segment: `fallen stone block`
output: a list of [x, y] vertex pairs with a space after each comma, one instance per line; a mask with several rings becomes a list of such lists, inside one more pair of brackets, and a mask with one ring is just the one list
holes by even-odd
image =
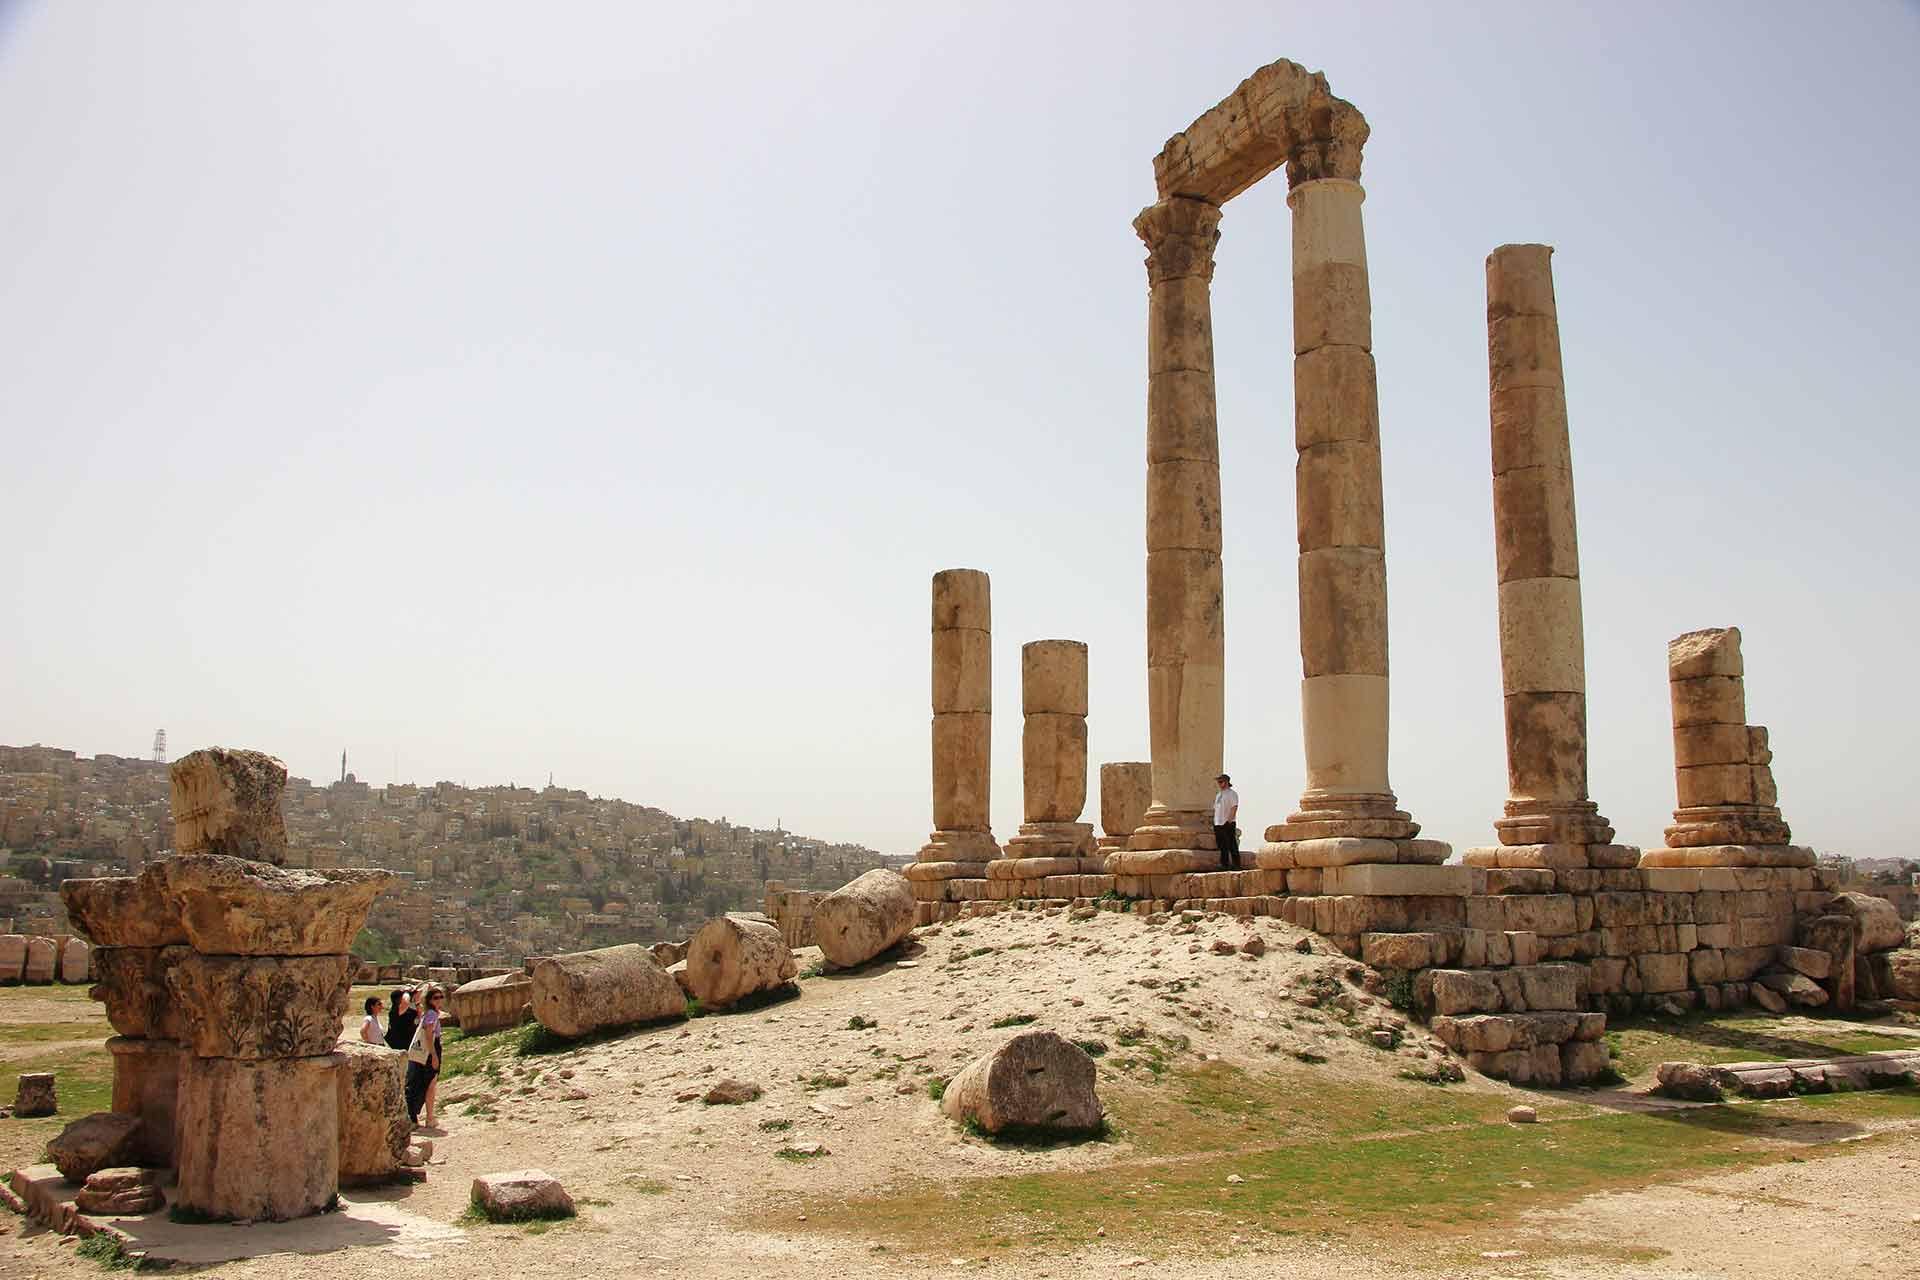
[[58, 1110], [56, 1077], [54, 1073], [22, 1073], [18, 1077], [15, 1097], [11, 1113], [17, 1118], [43, 1117], [56, 1114]]
[[73, 1122], [47, 1144], [47, 1156], [67, 1181], [83, 1184], [88, 1176], [104, 1168], [127, 1165], [141, 1121], [139, 1117], [111, 1112], [97, 1112]]
[[778, 927], [768, 923], [723, 915], [705, 923], [690, 941], [686, 965], [686, 990], [709, 1008], [726, 1008], [746, 998], [790, 985], [797, 971], [797, 964]]
[[339, 1130], [338, 1163], [340, 1186], [376, 1185], [393, 1179], [401, 1165], [412, 1129], [406, 1110], [404, 1091], [406, 1055], [383, 1046], [350, 1041], [339, 1044], [340, 1063], [335, 1082]]
[[[530, 1017], [532, 979], [524, 973], [513, 972], [479, 979], [463, 984], [453, 991], [450, 999], [463, 1034], [477, 1035], [518, 1025]], [[656, 955], [664, 944], [655, 944], [653, 949]], [[674, 962], [684, 958], [684, 945], [681, 954]]]
[[531, 1168], [513, 1171], [485, 1174], [473, 1180], [470, 1196], [471, 1203], [492, 1222], [509, 1222], [572, 1217], [577, 1213], [573, 1199], [559, 1181], [541, 1169]]
[[288, 841], [280, 806], [288, 775], [284, 763], [262, 752], [215, 747], [196, 751], [174, 762], [170, 768], [175, 848], [182, 854], [219, 854], [279, 865], [285, 862]]
[[534, 966], [532, 1001], [534, 1015], [550, 1032], [574, 1039], [605, 1029], [637, 1025], [685, 1016], [686, 996], [677, 981], [654, 960], [648, 949], [635, 943], [615, 947], [543, 958]]
[[165, 1198], [157, 1183], [160, 1171], [133, 1167], [101, 1169], [87, 1177], [85, 1186], [76, 1194], [74, 1205], [80, 1212], [101, 1216], [132, 1216], [148, 1214], [164, 1206]]
[[1827, 908], [1828, 912], [1850, 915], [1856, 923], [1857, 953], [1870, 953], [1901, 947], [1905, 940], [1905, 927], [1892, 903], [1885, 899], [1859, 892], [1848, 892], [1835, 895]]
[[945, 1115], [958, 1122], [972, 1122], [991, 1135], [1029, 1133], [1074, 1136], [1096, 1133], [1103, 1125], [1103, 1112], [1095, 1091], [1096, 1068], [1087, 1052], [1052, 1031], [1023, 1031], [962, 1070], [947, 1085], [940, 1104]]

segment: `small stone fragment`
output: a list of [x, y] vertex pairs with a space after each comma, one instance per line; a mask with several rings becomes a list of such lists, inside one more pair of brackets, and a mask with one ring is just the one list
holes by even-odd
[[474, 1180], [470, 1194], [471, 1203], [493, 1222], [511, 1222], [537, 1219], [573, 1217], [576, 1213], [574, 1201], [557, 1179], [539, 1168], [482, 1175]]
[[1534, 1107], [1526, 1105], [1518, 1105], [1509, 1109], [1507, 1113], [1507, 1120], [1513, 1124], [1532, 1124], [1537, 1122], [1538, 1116], [1537, 1111]]
[[18, 1078], [16, 1096], [11, 1113], [18, 1118], [41, 1117], [56, 1114], [58, 1109], [56, 1077], [54, 1073], [23, 1073]]

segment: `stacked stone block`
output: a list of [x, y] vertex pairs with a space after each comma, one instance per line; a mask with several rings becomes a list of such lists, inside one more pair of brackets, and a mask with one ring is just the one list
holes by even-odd
[[1067, 640], [1046, 640], [1027, 643], [1022, 649], [1024, 817], [1019, 833], [1007, 842], [1006, 858], [989, 865], [989, 878], [1028, 879], [1060, 874], [1098, 874], [1104, 869], [1096, 854], [1092, 825], [1078, 821], [1086, 803], [1087, 773], [1088, 650], [1084, 643]]
[[932, 588], [932, 748], [933, 831], [909, 876], [921, 884], [961, 876], [984, 876], [984, 864], [1001, 855], [990, 829], [991, 712], [992, 708], [990, 582], [984, 571], [951, 568], [934, 574]]
[[[254, 832], [260, 852], [273, 854], [284, 767], [259, 753], [215, 751], [188, 756], [174, 766], [176, 807], [192, 804], [195, 838], [230, 852], [182, 854], [152, 862], [139, 876], [67, 882], [60, 888], [71, 919], [97, 946], [93, 960], [101, 981], [94, 989], [118, 1035], [112, 1042], [115, 1113], [138, 1116], [137, 1153], [144, 1162], [178, 1168], [177, 1204], [220, 1219], [286, 1219], [320, 1211], [337, 1193], [342, 1131], [337, 1079], [344, 1062], [335, 1050], [354, 966], [348, 950], [374, 898], [394, 877], [382, 871], [296, 871], [234, 854]], [[224, 807], [241, 802], [274, 812], [230, 813]], [[389, 1069], [400, 1070], [400, 1056], [384, 1050]]]
[[1650, 867], [1811, 867], [1816, 859], [1811, 849], [1790, 845], [1791, 830], [1782, 818], [1771, 768], [1772, 757], [1766, 728], [1747, 724], [1740, 634], [1737, 628], [1714, 628], [1685, 633], [1670, 642], [1668, 651], [1678, 803], [1673, 824], [1665, 830], [1667, 847], [1648, 851], [1641, 862]]
[[1095, 843], [1101, 853], [1125, 848], [1134, 830], [1138, 828], [1151, 801], [1151, 765], [1147, 762], [1107, 762], [1100, 766], [1100, 797], [1102, 834]]

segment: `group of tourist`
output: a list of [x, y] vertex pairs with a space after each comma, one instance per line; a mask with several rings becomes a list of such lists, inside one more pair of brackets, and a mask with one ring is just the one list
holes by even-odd
[[427, 982], [415, 991], [396, 989], [391, 994], [393, 1013], [383, 1029], [380, 1018], [388, 1005], [377, 995], [365, 999], [365, 1015], [360, 1034], [362, 1041], [403, 1051], [408, 1055], [405, 1095], [409, 1118], [416, 1128], [434, 1127], [442, 1048], [441, 1027], [444, 990]]

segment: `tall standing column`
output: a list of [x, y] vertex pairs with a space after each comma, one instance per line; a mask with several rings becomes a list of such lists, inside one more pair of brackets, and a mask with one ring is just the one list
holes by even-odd
[[1582, 607], [1568, 420], [1549, 245], [1504, 245], [1486, 259], [1492, 453], [1499, 617], [1509, 781], [1504, 817], [1494, 823], [1502, 845], [1606, 845], [1614, 833], [1588, 796], [1587, 735]]
[[[934, 831], [916, 858], [921, 863], [983, 863], [1000, 855], [990, 829], [991, 673], [990, 588], [988, 575], [978, 570], [952, 569], [935, 573], [932, 584], [932, 786]], [[985, 875], [980, 868], [969, 874]]]
[[[1007, 857], [1017, 859], [1091, 858], [1096, 850], [1092, 824], [1079, 822], [1086, 801], [1088, 765], [1087, 717], [1089, 693], [1087, 644], [1069, 640], [1043, 640], [1028, 643], [1022, 648], [1024, 822], [1016, 836], [1007, 842]], [[1064, 874], [1066, 869], [1054, 867], [1053, 874]], [[1097, 872], [1097, 865], [1079, 869]]]
[[1216, 418], [1210, 293], [1220, 209], [1208, 201], [1173, 196], [1143, 210], [1133, 225], [1148, 249], [1149, 303], [1149, 396], [1147, 444], [1147, 571], [1148, 681], [1153, 800], [1125, 850], [1109, 855], [1108, 869], [1115, 872], [1177, 872], [1214, 867], [1213, 842], [1209, 801], [1224, 753], [1224, 689], [1219, 452]]
[[[1285, 844], [1324, 839], [1366, 840], [1370, 847], [1347, 849], [1341, 861], [1439, 861], [1449, 852], [1443, 844], [1412, 841], [1420, 828], [1399, 808], [1388, 781], [1388, 629], [1378, 414], [1366, 258], [1360, 207], [1365, 194], [1357, 180], [1336, 177], [1301, 180], [1291, 190], [1295, 346], [1296, 484], [1302, 697], [1307, 783], [1299, 811], [1266, 832], [1267, 840]], [[1283, 865], [1292, 851], [1281, 849], [1261, 865]]]

